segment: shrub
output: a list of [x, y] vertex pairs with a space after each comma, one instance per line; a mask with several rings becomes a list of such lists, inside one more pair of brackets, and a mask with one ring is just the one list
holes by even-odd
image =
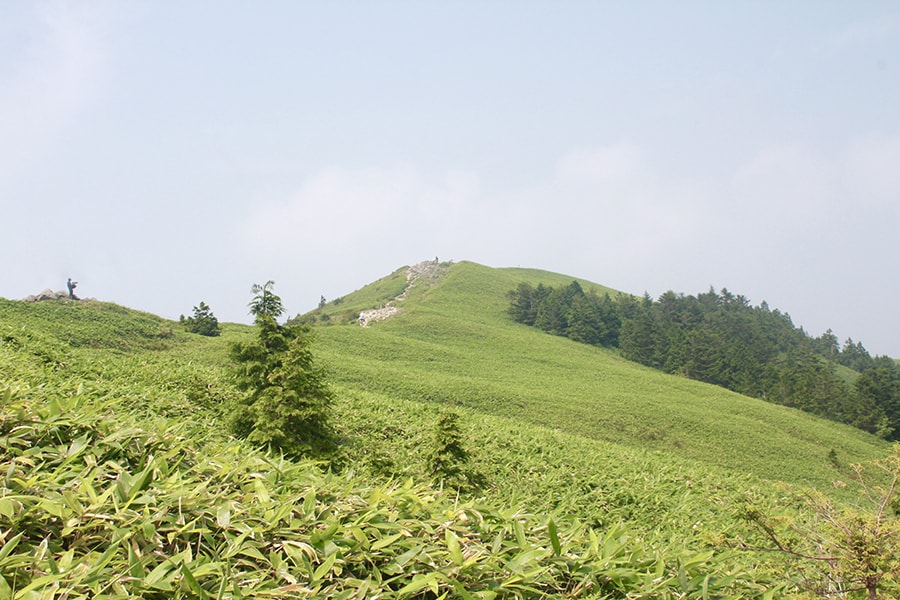
[[448, 487], [465, 490], [481, 487], [484, 478], [472, 467], [470, 453], [463, 447], [463, 436], [458, 414], [450, 411], [445, 411], [440, 414], [434, 430], [431, 447], [427, 457], [430, 473], [435, 482]]
[[198, 306], [193, 307], [193, 316], [187, 318], [183, 315], [180, 316], [180, 321], [189, 332], [207, 336], [218, 336], [220, 333], [219, 323], [208, 305], [207, 306], [202, 300]]
[[310, 348], [311, 336], [310, 330], [303, 326], [281, 326], [274, 318], [282, 312], [280, 298], [271, 292], [269, 282], [264, 286], [254, 286], [252, 290], [258, 294], [251, 305], [251, 312], [255, 315], [258, 338], [254, 341], [233, 344], [231, 352], [232, 358], [238, 363], [237, 386], [247, 394], [237, 400], [231, 418], [231, 426], [234, 433], [258, 445], [271, 447], [291, 456], [330, 454], [334, 448], [334, 439], [328, 423], [328, 414], [333, 396], [326, 383], [323, 371], [315, 365]]

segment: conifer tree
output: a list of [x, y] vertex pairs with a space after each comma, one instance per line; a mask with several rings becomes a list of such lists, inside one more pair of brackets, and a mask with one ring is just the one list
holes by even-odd
[[271, 289], [275, 282], [269, 281], [264, 286], [254, 285], [252, 290], [256, 295], [250, 304], [251, 312], [256, 317], [257, 339], [251, 342], [235, 343], [230, 354], [237, 364], [236, 384], [245, 393], [235, 404], [231, 417], [231, 426], [234, 433], [254, 443], [276, 449], [290, 456], [325, 456], [334, 449], [334, 440], [329, 424], [329, 412], [333, 396], [325, 381], [324, 373], [314, 362], [311, 350], [311, 332], [306, 326], [281, 326], [275, 319], [284, 312], [281, 300]]
[[469, 452], [464, 448], [462, 431], [459, 421], [459, 415], [451, 411], [445, 411], [440, 414], [434, 430], [432, 442], [427, 458], [432, 478], [437, 482], [445, 486], [460, 489], [468, 489], [478, 487], [483, 484], [483, 478], [470, 464], [471, 458]]
[[220, 330], [218, 321], [210, 308], [205, 302], [201, 301], [198, 306], [193, 307], [193, 316], [187, 318], [183, 315], [180, 316], [180, 321], [189, 332], [207, 336], [216, 336], [220, 335]]

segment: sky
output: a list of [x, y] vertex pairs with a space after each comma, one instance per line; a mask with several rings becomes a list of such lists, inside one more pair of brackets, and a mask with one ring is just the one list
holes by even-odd
[[292, 316], [424, 259], [467, 260], [493, 267], [538, 267], [636, 294], [698, 293], [721, 288], [782, 310], [814, 337], [830, 328], [843, 343], [849, 336], [875, 354], [900, 355], [900, 5], [895, 1], [740, 2], [562, 1], [474, 2], [356, 1], [172, 2], [83, 0], [0, 3], [0, 296], [14, 300], [77, 280], [76, 293], [177, 319], [204, 300], [221, 321], [249, 322], [250, 286], [270, 280]]

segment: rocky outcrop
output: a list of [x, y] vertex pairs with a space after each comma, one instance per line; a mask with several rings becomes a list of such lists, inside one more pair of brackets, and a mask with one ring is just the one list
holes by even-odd
[[375, 322], [382, 321], [400, 312], [400, 309], [394, 305], [393, 306], [393, 301], [381, 308], [362, 311], [359, 316], [359, 323], [361, 327], [366, 327]]
[[27, 302], [33, 302], [49, 300], [66, 299], [69, 297], [68, 292], [64, 291], [54, 291], [48, 288], [35, 295], [30, 295], [22, 299]]
[[410, 290], [416, 286], [425, 283], [431, 287], [440, 281], [446, 273], [451, 263], [440, 263], [437, 258], [433, 261], [424, 261], [407, 268], [406, 278], [407, 283], [404, 289], [400, 294], [380, 308], [362, 311], [359, 316], [359, 325], [366, 328], [372, 323], [385, 320], [401, 312], [397, 304], [407, 298]]
[[62, 290], [58, 291], [54, 291], [48, 288], [35, 295], [29, 295], [22, 299], [26, 302], [35, 302], [51, 300], [66, 300], [81, 301], [94, 300], [90, 299], [80, 298], [76, 296], [75, 298], [70, 298], [68, 292]]

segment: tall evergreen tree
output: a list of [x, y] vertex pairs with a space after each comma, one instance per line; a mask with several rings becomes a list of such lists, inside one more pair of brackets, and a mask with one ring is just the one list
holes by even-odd
[[881, 409], [886, 420], [879, 432], [882, 436], [892, 440], [900, 440], [900, 367], [892, 360], [886, 357], [880, 357], [873, 360], [877, 366], [866, 371], [859, 376], [855, 383], [856, 391], [862, 401], [868, 401]]
[[600, 307], [599, 300], [595, 295], [588, 295], [582, 294], [573, 297], [570, 307], [566, 316], [567, 322], [566, 335], [572, 340], [592, 345], [602, 345], [607, 333]]
[[624, 357], [639, 363], [656, 368], [661, 368], [664, 364], [669, 342], [654, 315], [652, 301], [647, 295], [638, 306], [635, 316], [624, 321], [620, 333], [620, 348]]
[[839, 363], [855, 370], [860, 373], [873, 366], [873, 360], [870, 354], [860, 342], [853, 343], [852, 338], [848, 338], [845, 343], [838, 359]]
[[256, 316], [257, 340], [232, 345], [231, 356], [237, 364], [236, 384], [245, 394], [235, 402], [231, 415], [231, 425], [234, 433], [254, 443], [281, 451], [290, 456], [310, 455], [323, 457], [334, 449], [334, 438], [328, 421], [333, 395], [326, 383], [324, 372], [315, 364], [311, 350], [311, 332], [306, 326], [281, 326], [275, 320], [283, 311], [281, 300], [271, 289], [273, 282], [269, 282], [264, 286], [254, 285], [252, 289], [257, 295], [250, 304], [252, 314]]

